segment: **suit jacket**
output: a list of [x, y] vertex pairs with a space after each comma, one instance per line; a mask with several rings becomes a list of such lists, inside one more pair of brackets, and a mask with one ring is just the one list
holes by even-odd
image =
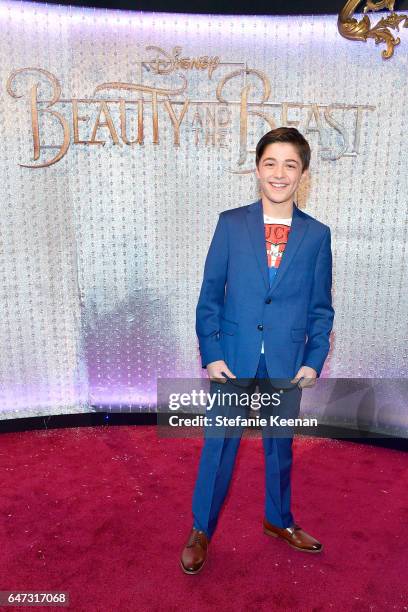
[[269, 280], [263, 214], [262, 199], [248, 205], [221, 212], [206, 258], [203, 280], [196, 310], [196, 328], [203, 369], [210, 362], [223, 359], [238, 378], [254, 377], [258, 366], [263, 339], [266, 363], [270, 377], [292, 378], [303, 364], [314, 368], [319, 376], [330, 347], [329, 339], [334, 317], [331, 292], [332, 280], [332, 261], [330, 228], [299, 209], [294, 202], [291, 230], [281, 262], [271, 286]]

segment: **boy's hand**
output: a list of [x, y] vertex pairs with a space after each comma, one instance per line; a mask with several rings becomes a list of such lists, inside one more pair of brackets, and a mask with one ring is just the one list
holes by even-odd
[[225, 383], [228, 381], [222, 374], [223, 372], [231, 378], [237, 378], [229, 369], [227, 365], [224, 360], [219, 360], [210, 363], [206, 365], [207, 372], [210, 379], [216, 382]]
[[317, 376], [317, 372], [312, 368], [308, 366], [302, 366], [299, 370], [294, 378], [289, 382], [293, 383], [297, 383], [299, 388], [312, 387], [316, 384]]

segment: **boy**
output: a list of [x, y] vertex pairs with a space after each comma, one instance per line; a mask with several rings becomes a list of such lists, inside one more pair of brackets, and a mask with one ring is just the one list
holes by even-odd
[[[255, 383], [262, 390], [287, 386], [281, 393], [280, 414], [294, 416], [299, 414], [302, 388], [314, 386], [330, 349], [329, 339], [334, 317], [331, 294], [332, 276], [331, 236], [329, 227], [300, 210], [294, 201], [295, 194], [308, 171], [311, 153], [309, 144], [296, 128], [280, 127], [265, 134], [256, 146], [256, 172], [262, 195], [261, 199], [251, 204], [220, 213], [216, 229], [206, 258], [203, 281], [196, 310], [196, 327], [203, 368], [207, 369], [212, 391], [253, 390]], [[226, 427], [215, 433], [207, 427], [193, 499], [193, 527], [181, 557], [181, 567], [185, 573], [196, 574], [201, 570], [207, 558], [208, 546], [216, 526], [220, 509], [227, 493], [243, 428], [236, 428], [232, 436]], [[322, 551], [322, 545], [297, 525], [290, 510], [292, 451], [293, 433], [286, 437], [269, 436], [268, 427], [262, 430], [265, 456], [266, 497], [263, 533], [282, 539], [298, 550], [316, 553]], [[228, 412], [225, 407], [216, 404], [212, 410], [214, 415], [236, 413], [236, 407]], [[242, 378], [252, 381], [245, 388], [239, 382]]]

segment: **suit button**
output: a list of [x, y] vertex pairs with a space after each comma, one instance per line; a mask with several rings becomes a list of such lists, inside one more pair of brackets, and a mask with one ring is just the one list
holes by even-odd
[[272, 300], [270, 299], [272, 298], [267, 298], [265, 301], [266, 304], [270, 304]]
[[261, 331], [263, 330], [263, 326], [264, 325], [260, 324], [256, 327]]

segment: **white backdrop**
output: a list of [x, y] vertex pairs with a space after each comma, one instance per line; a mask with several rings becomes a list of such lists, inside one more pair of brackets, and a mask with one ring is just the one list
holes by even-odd
[[408, 40], [405, 32], [392, 60], [382, 60], [379, 46], [347, 41], [338, 34], [335, 16], [255, 17], [133, 13], [0, 1], [1, 102], [0, 117], [1, 184], [0, 257], [1, 301], [0, 342], [1, 418], [86, 411], [92, 406], [155, 410], [156, 377], [202, 376], [194, 325], [204, 261], [219, 211], [256, 201], [258, 193], [254, 167], [254, 144], [271, 127], [294, 124], [308, 139], [312, 147], [311, 181], [296, 199], [300, 207], [332, 227], [335, 320], [331, 350], [323, 375], [330, 378], [407, 378], [408, 299], [407, 284], [407, 108]]

